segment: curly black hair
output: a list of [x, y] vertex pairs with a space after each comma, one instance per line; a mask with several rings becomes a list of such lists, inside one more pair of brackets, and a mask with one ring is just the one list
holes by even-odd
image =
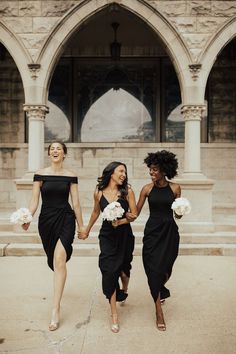
[[120, 191], [121, 198], [126, 199], [128, 192], [128, 183], [127, 168], [125, 164], [121, 162], [115, 161], [113, 161], [106, 166], [103, 171], [102, 176], [97, 179], [98, 183], [97, 186], [98, 190], [103, 190], [108, 186], [111, 176], [116, 168], [121, 165], [125, 167], [126, 171], [126, 177], [122, 185], [119, 185], [118, 187], [119, 193]]
[[144, 163], [149, 167], [153, 165], [157, 166], [161, 172], [165, 173], [165, 174], [169, 180], [173, 178], [177, 175], [178, 163], [176, 156], [176, 155], [168, 151], [164, 150], [160, 151], [155, 152], [157, 153], [148, 153], [148, 156], [144, 159]]

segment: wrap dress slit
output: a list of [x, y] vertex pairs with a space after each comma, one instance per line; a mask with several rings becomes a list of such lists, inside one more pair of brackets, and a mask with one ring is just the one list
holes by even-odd
[[[165, 282], [170, 278], [172, 272], [172, 268], [178, 254], [179, 244], [179, 238], [178, 227], [174, 219], [171, 206], [175, 198], [174, 194], [169, 184], [165, 187], [161, 187], [159, 188], [154, 185], [149, 194], [148, 199], [150, 215], [145, 226], [143, 242], [143, 252], [142, 252], [144, 268], [146, 273], [151, 294], [155, 303], [160, 293], [161, 298], [170, 296], [169, 290], [164, 287]], [[162, 292], [167, 293], [167, 294], [162, 296]]]
[[[104, 220], [101, 227], [99, 234], [100, 253], [99, 258], [99, 265], [102, 275], [102, 283], [103, 293], [109, 301], [116, 289], [116, 301], [123, 301], [128, 295], [121, 292], [119, 285], [119, 277], [123, 271], [127, 277], [130, 277], [131, 263], [133, 258], [134, 240], [134, 236], [130, 224], [121, 225], [116, 228], [113, 227], [111, 221]], [[129, 208], [128, 201], [120, 197], [117, 201], [121, 204], [121, 207], [125, 210], [122, 219]], [[100, 200], [100, 207], [102, 211], [109, 203], [102, 193]]]
[[53, 263], [54, 251], [59, 238], [64, 248], [66, 253], [66, 261], [70, 260], [72, 253], [72, 245], [75, 233], [75, 215], [68, 201], [71, 183], [78, 183], [77, 177], [50, 175], [42, 175], [34, 174], [34, 181], [39, 181], [43, 183], [40, 188], [42, 200], [42, 205], [39, 217], [38, 226], [39, 232], [47, 258], [48, 266], [54, 271]]

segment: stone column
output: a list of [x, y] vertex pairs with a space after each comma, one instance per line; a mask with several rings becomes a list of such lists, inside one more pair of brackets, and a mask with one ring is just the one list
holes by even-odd
[[200, 134], [201, 130], [201, 121], [202, 115], [205, 110], [205, 105], [186, 105], [182, 107], [181, 113], [183, 114], [185, 122], [185, 150], [184, 157], [185, 155], [184, 166], [184, 173], [183, 177], [190, 178], [206, 178], [201, 171], [201, 157], [200, 146], [201, 138]]
[[48, 111], [48, 107], [44, 105], [29, 105], [25, 104], [24, 107], [24, 112], [25, 110], [29, 121], [28, 132], [29, 130], [28, 141], [28, 173], [30, 174], [43, 167], [44, 163], [44, 126], [45, 116]]
[[179, 178], [175, 178], [176, 182], [180, 184], [182, 192], [182, 196], [188, 198], [192, 206], [192, 210], [190, 214], [183, 217], [179, 223], [181, 233], [182, 232], [188, 232], [192, 233], [205, 232], [214, 232], [214, 225], [212, 221], [212, 192], [214, 181], [208, 178], [202, 173], [201, 168], [200, 126], [202, 115], [205, 109], [205, 105], [184, 105], [182, 108], [182, 114], [184, 115], [185, 123], [185, 145], [184, 168], [184, 174]]
[[[28, 142], [28, 170], [24, 176], [20, 179], [15, 180], [17, 193], [16, 194], [16, 209], [23, 207], [28, 207], [32, 193], [33, 175], [36, 171], [44, 167], [44, 126], [45, 116], [48, 111], [48, 107], [44, 105], [30, 105], [24, 104], [24, 110], [26, 113], [29, 120], [29, 124], [28, 131], [29, 129]], [[30, 228], [31, 232], [35, 232], [37, 229], [37, 224], [36, 222], [38, 213], [40, 208], [39, 207], [36, 216], [35, 214], [34, 222], [32, 222]], [[13, 228], [15, 232], [24, 232], [22, 228], [15, 224]]]

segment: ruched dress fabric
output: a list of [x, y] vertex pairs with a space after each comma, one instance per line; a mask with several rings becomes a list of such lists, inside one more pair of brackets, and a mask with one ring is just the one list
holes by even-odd
[[47, 261], [50, 268], [54, 271], [53, 263], [54, 251], [59, 238], [66, 252], [66, 261], [68, 261], [72, 254], [72, 245], [75, 233], [75, 215], [68, 201], [70, 188], [71, 183], [78, 183], [77, 177], [64, 176], [42, 175], [34, 174], [34, 181], [38, 181], [42, 182], [41, 189], [42, 205], [38, 223], [39, 232], [45, 252], [47, 256]]
[[[111, 221], [104, 220], [101, 227], [99, 234], [100, 253], [99, 258], [99, 265], [102, 275], [102, 283], [103, 293], [109, 301], [114, 292], [116, 289], [116, 301], [122, 301], [128, 296], [123, 293], [119, 286], [119, 278], [122, 272], [124, 272], [126, 276], [130, 277], [131, 263], [133, 258], [134, 242], [134, 236], [130, 224], [121, 225], [115, 228], [112, 225]], [[121, 204], [121, 207], [125, 210], [122, 219], [129, 208], [128, 201], [120, 197], [117, 201]], [[100, 200], [100, 207], [102, 211], [109, 203], [102, 193]]]
[[172, 268], [178, 254], [179, 246], [179, 238], [178, 227], [173, 216], [173, 210], [171, 209], [171, 205], [175, 199], [174, 193], [168, 183], [168, 186], [159, 188], [154, 185], [148, 196], [148, 200], [150, 213], [149, 218], [145, 226], [143, 242], [143, 252], [142, 252], [144, 268], [146, 273], [151, 294], [153, 298], [154, 302], [156, 302], [160, 291], [160, 296], [163, 290], [169, 292], [164, 286], [165, 283], [169, 278], [172, 272]]

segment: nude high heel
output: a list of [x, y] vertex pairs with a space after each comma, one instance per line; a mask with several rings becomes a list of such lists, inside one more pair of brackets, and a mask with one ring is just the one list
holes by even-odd
[[[117, 314], [113, 314], [111, 315], [112, 319], [111, 330], [113, 333], [118, 333], [120, 329], [118, 321], [118, 316]], [[115, 320], [115, 324], [114, 322]]]

